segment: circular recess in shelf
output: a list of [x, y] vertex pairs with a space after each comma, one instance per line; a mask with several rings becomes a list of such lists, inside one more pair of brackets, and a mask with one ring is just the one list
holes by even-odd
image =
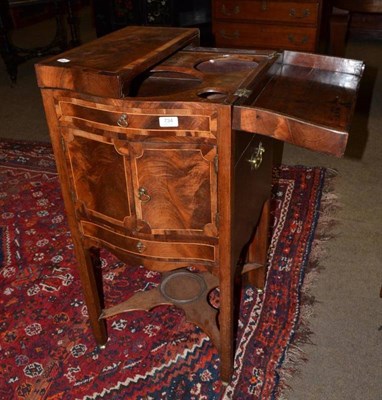
[[192, 302], [198, 300], [201, 296], [206, 295], [205, 292], [207, 288], [205, 281], [199, 274], [190, 272], [186, 270], [179, 270], [167, 276], [162, 281], [159, 287], [161, 294], [166, 298], [176, 304], [176, 303], [183, 304]]

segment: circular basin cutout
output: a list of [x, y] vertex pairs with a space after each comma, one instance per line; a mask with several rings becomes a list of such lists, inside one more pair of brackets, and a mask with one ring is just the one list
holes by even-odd
[[248, 71], [249, 70], [254, 69], [258, 66], [257, 62], [250, 60], [245, 60], [234, 58], [220, 58], [216, 59], [211, 59], [200, 63], [195, 66], [196, 69], [202, 72], [209, 73], [227, 73]]

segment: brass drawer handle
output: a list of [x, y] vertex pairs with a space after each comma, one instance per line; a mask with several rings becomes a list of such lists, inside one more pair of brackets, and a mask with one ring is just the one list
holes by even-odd
[[265, 152], [265, 148], [263, 146], [261, 141], [256, 149], [255, 147], [255, 149], [251, 157], [248, 161], [251, 165], [251, 170], [255, 169], [257, 170], [260, 166], [263, 160], [263, 153]]
[[137, 249], [139, 253], [143, 253], [146, 249], [146, 248], [145, 244], [139, 241], [136, 246]]
[[307, 43], [309, 39], [307, 35], [304, 35], [300, 41], [297, 41], [295, 36], [292, 34], [288, 34], [288, 38], [289, 42], [290, 42], [294, 44], [301, 44], [299, 45], [305, 44]]
[[304, 9], [301, 14], [298, 14], [296, 10], [296, 9], [291, 8], [293, 9], [290, 9], [289, 14], [292, 17], [299, 19], [305, 18], [310, 16], [310, 9]]
[[140, 187], [138, 190], [138, 196], [139, 200], [143, 203], [146, 203], [150, 201], [151, 200], [151, 196], [147, 193], [147, 191], [144, 187]]
[[128, 127], [128, 123], [127, 116], [126, 114], [122, 114], [119, 119], [118, 118], [117, 125], [120, 127]]
[[231, 34], [228, 33], [224, 30], [220, 30], [220, 33], [223, 38], [228, 39], [236, 39], [240, 37], [240, 35], [239, 31], [235, 31]]
[[224, 3], [221, 8], [222, 14], [229, 16], [236, 15], [240, 13], [240, 7], [239, 5], [235, 5], [234, 9], [233, 7], [233, 12], [229, 12], [226, 7]]

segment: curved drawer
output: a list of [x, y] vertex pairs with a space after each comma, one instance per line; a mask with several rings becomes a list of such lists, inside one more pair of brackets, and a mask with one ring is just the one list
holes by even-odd
[[84, 236], [101, 242], [107, 247], [128, 253], [132, 255], [159, 261], [184, 261], [203, 263], [214, 263], [216, 260], [216, 255], [215, 246], [211, 244], [193, 243], [190, 241], [178, 242], [146, 240], [121, 234], [101, 226], [85, 221], [80, 221], [80, 227]]
[[106, 129], [113, 131], [135, 132], [152, 131], [181, 131], [203, 137], [212, 137], [211, 128], [211, 115], [199, 115], [183, 109], [163, 110], [163, 113], [146, 108], [130, 111], [126, 106], [126, 110], [121, 107], [89, 102], [78, 100], [75, 102], [65, 99], [59, 99], [57, 109], [59, 120], [62, 125], [71, 125], [83, 129], [93, 128]]

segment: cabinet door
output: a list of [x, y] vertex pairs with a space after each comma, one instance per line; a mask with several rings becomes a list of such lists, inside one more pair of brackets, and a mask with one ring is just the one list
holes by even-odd
[[75, 203], [79, 218], [133, 228], [135, 219], [134, 203], [130, 197], [131, 189], [131, 177], [127, 151], [123, 152], [109, 139], [78, 130], [63, 130], [63, 139], [65, 146], [69, 173], [73, 191], [72, 196]]
[[217, 175], [215, 170], [216, 146], [203, 144], [158, 143], [140, 142], [131, 144], [131, 166], [137, 221], [140, 231], [155, 234], [206, 236], [217, 236], [216, 222], [217, 214]]

